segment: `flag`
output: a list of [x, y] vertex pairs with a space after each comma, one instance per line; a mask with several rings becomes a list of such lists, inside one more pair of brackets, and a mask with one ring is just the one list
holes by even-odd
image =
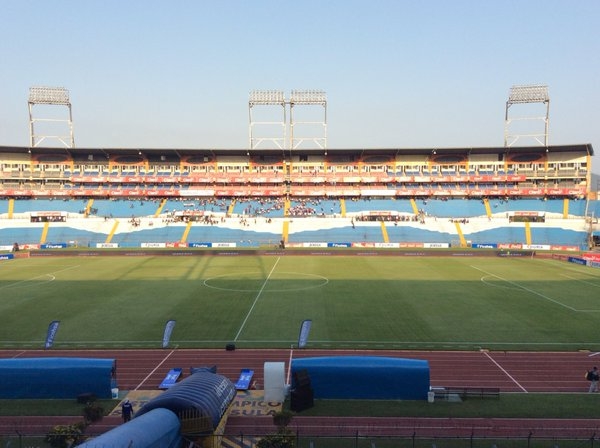
[[60, 321], [56, 320], [54, 320], [49, 324], [45, 343], [45, 349], [50, 349], [53, 344], [55, 337], [59, 327]]
[[311, 328], [312, 320], [308, 319], [303, 321], [300, 330], [298, 342], [298, 348], [303, 348], [306, 346]]
[[162, 349], [168, 347], [171, 335], [176, 322], [175, 320], [168, 320], [166, 323], [164, 330], [162, 345]]

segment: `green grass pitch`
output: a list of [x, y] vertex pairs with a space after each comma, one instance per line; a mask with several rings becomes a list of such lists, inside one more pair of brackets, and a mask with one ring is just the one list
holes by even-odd
[[57, 348], [121, 348], [160, 347], [165, 321], [176, 319], [170, 345], [185, 348], [220, 348], [231, 341], [241, 348], [284, 348], [296, 344], [301, 320], [313, 319], [309, 348], [383, 349], [520, 350], [600, 350], [600, 270], [543, 258], [343, 256], [245, 256], [208, 256], [54, 257], [8, 260], [0, 263], [0, 348], [42, 348], [49, 321], [62, 321], [53, 346]]

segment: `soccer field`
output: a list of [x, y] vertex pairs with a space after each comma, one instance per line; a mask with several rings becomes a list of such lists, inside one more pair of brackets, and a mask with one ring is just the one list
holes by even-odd
[[177, 320], [169, 345], [190, 348], [221, 348], [230, 342], [241, 348], [280, 348], [295, 345], [302, 320], [313, 319], [309, 348], [500, 350], [600, 350], [600, 270], [543, 258], [460, 257], [328, 256], [299, 255], [245, 256], [185, 256], [44, 257], [11, 260], [0, 263], [0, 348], [43, 348], [49, 322], [58, 319], [61, 323], [53, 346], [61, 348], [121, 348], [160, 347], [166, 320]]

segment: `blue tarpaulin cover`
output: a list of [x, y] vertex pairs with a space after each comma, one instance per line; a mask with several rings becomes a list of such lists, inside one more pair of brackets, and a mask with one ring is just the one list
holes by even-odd
[[[398, 399], [417, 400], [426, 399], [430, 386], [430, 374], [428, 361], [423, 360], [373, 356], [333, 356], [293, 359], [292, 364], [292, 374], [305, 370], [308, 374], [315, 398], [344, 399]], [[296, 386], [292, 380], [292, 390]]]
[[93, 394], [99, 398], [111, 398], [111, 389], [116, 384], [112, 375], [116, 372], [115, 359], [43, 357], [41, 358], [20, 358], [0, 359], [0, 398], [29, 398], [33, 399], [46, 398], [76, 398], [81, 394]]

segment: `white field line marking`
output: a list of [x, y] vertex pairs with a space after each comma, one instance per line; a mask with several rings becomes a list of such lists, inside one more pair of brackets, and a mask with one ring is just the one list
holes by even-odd
[[576, 278], [565, 274], [560, 274], [563, 276], [572, 280], [583, 283], [589, 285], [594, 286], [592, 287], [600, 288], [600, 285], [589, 281]]
[[504, 374], [520, 388], [523, 392], [527, 393], [528, 391], [513, 377], [497, 362], [490, 356], [488, 352], [483, 352], [485, 356], [501, 370]]
[[161, 365], [165, 363], [170, 356], [175, 352], [176, 348], [174, 348], [168, 355], [164, 357], [162, 361], [141, 381], [135, 388], [134, 390], [138, 390], [149, 378]]
[[37, 279], [41, 279], [45, 277], [49, 277], [51, 279], [44, 281], [47, 282], [53, 281], [56, 279], [55, 274], [80, 267], [80, 265], [71, 266], [60, 270], [45, 274], [42, 274], [38, 276], [16, 282], [2, 286], [0, 289], [4, 289], [13, 287], [25, 283], [31, 282]]
[[234, 341], [237, 341], [240, 335], [256, 304], [268, 282], [277, 265], [280, 260], [279, 256], [260, 289], [251, 306], [234, 339]]
[[[498, 346], [502, 347], [509, 346], [513, 347], [534, 346], [566, 349], [579, 348], [583, 345], [593, 345], [599, 341], [569, 342], [503, 342], [481, 341], [404, 341], [400, 342], [394, 341], [354, 340], [329, 340], [311, 339], [312, 345], [337, 345], [341, 344], [352, 345], [400, 347], [406, 348], [407, 346], [426, 347], [445, 347], [449, 348], [464, 347], [473, 347], [479, 349], [483, 347], [489, 348]], [[108, 340], [73, 340], [69, 341], [60, 341], [60, 346], [87, 349], [91, 347], [111, 347], [136, 346], [148, 348], [156, 348], [157, 340], [138, 341]], [[26, 346], [32, 346], [36, 347], [43, 346], [44, 340], [23, 341], [17, 340], [2, 340], [0, 344], [0, 350], [9, 346], [16, 346], [17, 349]], [[170, 341], [177, 344], [178, 348], [185, 344], [218, 344], [231, 342], [231, 339], [220, 339], [216, 340], [208, 339], [195, 340], [185, 339], [178, 339]], [[238, 339], [238, 342], [267, 344], [276, 343], [289, 345], [297, 342], [297, 339], [274, 340], [252, 339]], [[194, 348], [187, 345], [186, 348]]]
[[471, 267], [490, 276], [493, 276], [518, 288], [528, 292], [544, 299], [551, 302], [575, 312], [584, 311], [589, 311], [587, 310], [578, 310], [574, 308], [542, 294], [536, 291], [523, 286], [494, 274], [491, 273], [477, 267], [471, 265]]

